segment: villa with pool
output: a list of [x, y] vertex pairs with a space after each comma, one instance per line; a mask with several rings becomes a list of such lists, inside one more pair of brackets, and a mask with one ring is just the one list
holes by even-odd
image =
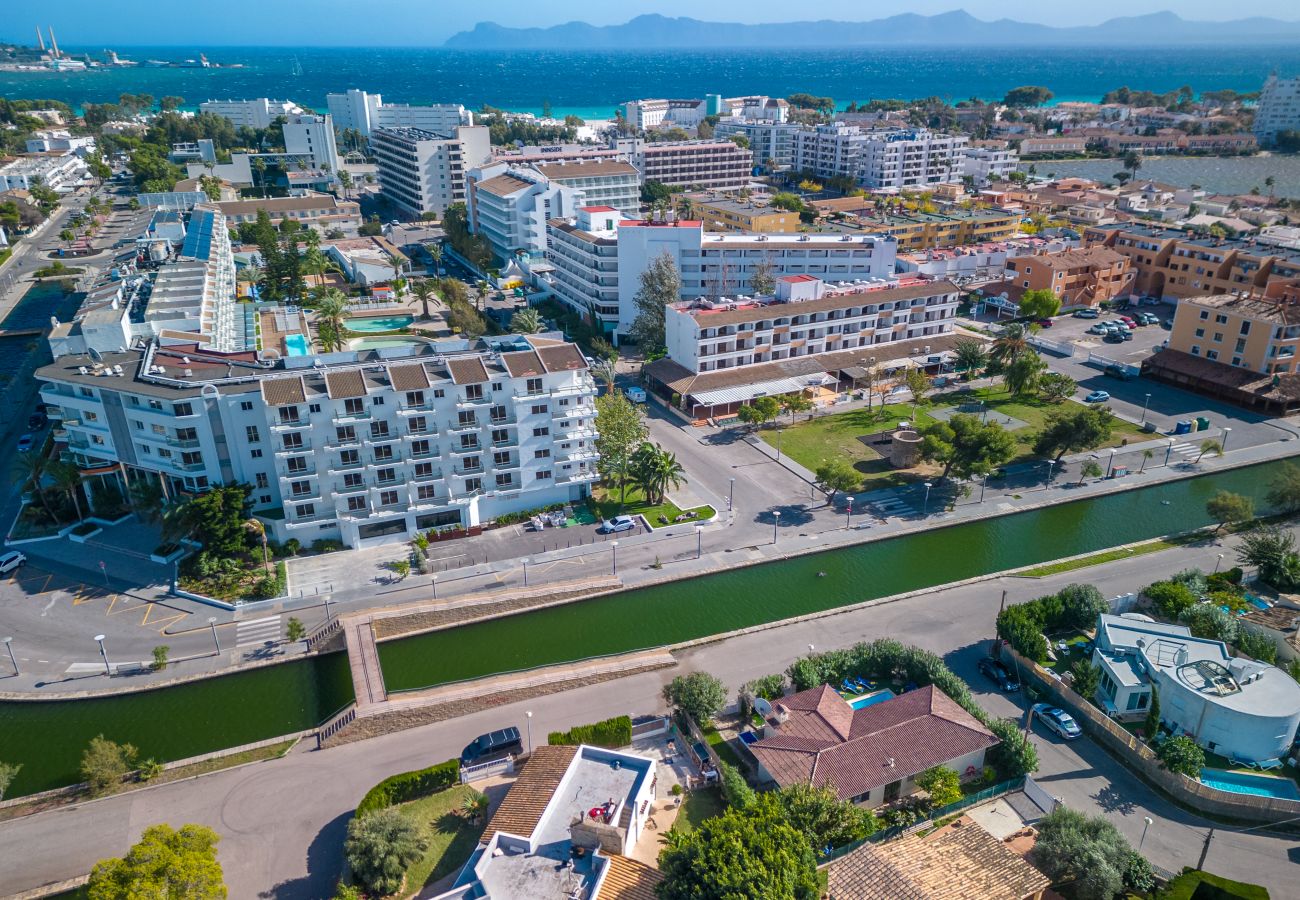
[[1092, 662], [1103, 672], [1096, 702], [1115, 719], [1137, 719], [1147, 715], [1153, 687], [1159, 695], [1161, 721], [1172, 733], [1187, 735], [1205, 749], [1238, 762], [1272, 765], [1289, 754], [1300, 723], [1300, 684], [1274, 666], [1244, 657], [1233, 657], [1224, 642], [1194, 637], [1186, 626], [1156, 622], [1145, 616], [1131, 613], [1122, 616], [1100, 614]]

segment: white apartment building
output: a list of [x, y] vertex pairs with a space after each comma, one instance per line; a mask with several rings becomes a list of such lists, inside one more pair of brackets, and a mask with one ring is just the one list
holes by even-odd
[[972, 177], [976, 185], [981, 186], [1004, 179], [1017, 169], [1019, 161], [1018, 153], [1008, 147], [976, 147], [966, 146], [960, 150], [958, 175]]
[[831, 285], [812, 275], [788, 275], [778, 279], [775, 297], [700, 299], [670, 305], [666, 312], [665, 329], [668, 357], [691, 372], [700, 373], [861, 348], [872, 348], [904, 341], [914, 344], [952, 331], [961, 291], [950, 282], [911, 279], [894, 283]]
[[551, 162], [534, 164], [535, 171], [551, 182], [582, 192], [586, 204], [611, 206], [630, 218], [637, 217], [640, 209], [640, 172], [635, 166], [622, 159], [594, 159], [566, 162]]
[[1300, 131], [1300, 76], [1280, 80], [1275, 74], [1269, 77], [1261, 90], [1255, 113], [1253, 132], [1261, 145], [1270, 145], [1275, 142], [1279, 133], [1285, 131]]
[[290, 114], [283, 126], [285, 152], [232, 154], [230, 163], [211, 166], [209, 162], [191, 162], [187, 164], [187, 176], [194, 178], [209, 174], [238, 186], [249, 186], [255, 182], [253, 161], [260, 158], [280, 171], [280, 176], [290, 188], [329, 188], [334, 182], [340, 167], [333, 122], [330, 115]]
[[87, 170], [85, 162], [75, 154], [70, 153], [62, 156], [42, 156], [20, 157], [0, 167], [0, 192], [11, 190], [28, 190], [39, 183], [58, 192], [69, 192], [84, 176]]
[[754, 161], [753, 153], [729, 140], [707, 140], [651, 142], [638, 139], [621, 139], [616, 142], [616, 148], [625, 153], [640, 172], [643, 182], [655, 181], [669, 186], [705, 190], [732, 190], [741, 188], [751, 180]]
[[836, 122], [797, 132], [794, 143], [794, 168], [823, 178], [848, 177], [868, 188], [890, 190], [917, 189], [952, 180], [960, 175], [959, 152], [968, 145], [969, 138], [963, 135], [941, 135], [922, 130], [895, 129], [868, 131], [857, 126]]
[[467, 201], [467, 172], [491, 160], [490, 130], [484, 126], [457, 126], [453, 131], [442, 133], [413, 128], [377, 129], [371, 135], [372, 148], [377, 161], [379, 178], [383, 191], [395, 204], [415, 217], [427, 211], [442, 215], [450, 204]]
[[532, 165], [554, 163], [564, 163], [605, 159], [626, 159], [625, 155], [616, 149], [585, 144], [555, 144], [557, 145], [494, 146], [492, 150], [494, 160], [509, 163], [513, 165]]
[[463, 125], [474, 125], [474, 115], [459, 104], [433, 104], [429, 105], [385, 104], [380, 94], [371, 94], [361, 90], [350, 89], [343, 93], [327, 93], [327, 106], [337, 128], [341, 130], [352, 129], [367, 137], [377, 128], [414, 128], [446, 134]]
[[49, 129], [34, 132], [26, 141], [26, 152], [31, 153], [76, 153], [83, 157], [93, 152], [96, 145], [94, 136], [73, 136], [69, 131], [62, 129]]
[[200, 112], [206, 112], [226, 118], [236, 127], [267, 128], [277, 117], [303, 114], [303, 109], [295, 103], [285, 100], [272, 100], [265, 98], [243, 100], [208, 100], [200, 104]]
[[552, 267], [547, 284], [555, 297], [588, 319], [606, 335], [613, 335], [619, 320], [618, 224], [623, 218], [617, 209], [606, 206], [581, 207], [573, 219], [552, 219], [547, 226], [548, 241], [547, 260]]
[[749, 142], [753, 165], [769, 166], [768, 160], [772, 161], [771, 168], [778, 170], [788, 170], [794, 165], [794, 149], [795, 135], [803, 129], [799, 125], [782, 121], [773, 121], [742, 119], [722, 119], [715, 128], [715, 136], [720, 139], [727, 139], [736, 134], [744, 136]]
[[623, 103], [623, 113], [626, 121], [641, 131], [652, 130], [666, 124], [687, 128], [694, 128], [710, 114], [720, 114], [722, 110], [720, 95], [709, 95], [704, 99], [644, 99]]
[[308, 546], [320, 538], [339, 539], [347, 546], [408, 538], [418, 530], [473, 529], [502, 514], [585, 499], [595, 475], [594, 385], [581, 352], [572, 344], [511, 336], [496, 344], [451, 341], [425, 346], [265, 361], [248, 354], [218, 355], [183, 346], [165, 348], [158, 345], [88, 356], [63, 356], [37, 371], [42, 397], [56, 423], [55, 439], [89, 477], [160, 479], [170, 496], [232, 482], [252, 484], [252, 510], [279, 542], [294, 538]]
[[506, 262], [518, 252], [541, 254], [547, 249], [547, 223], [550, 218], [573, 215], [582, 203], [582, 192], [550, 180], [533, 168], [508, 166], [499, 162], [471, 170], [468, 187], [468, 207], [470, 230], [488, 240], [496, 260]]

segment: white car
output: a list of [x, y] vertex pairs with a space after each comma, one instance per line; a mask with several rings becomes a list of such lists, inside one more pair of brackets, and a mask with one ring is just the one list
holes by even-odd
[[1045, 703], [1034, 704], [1032, 709], [1033, 715], [1064, 740], [1073, 740], [1082, 736], [1082, 731], [1076, 721], [1068, 712]]
[[0, 574], [7, 574], [15, 570], [26, 563], [26, 558], [24, 554], [18, 551], [9, 551], [0, 556]]
[[612, 534], [634, 529], [637, 526], [635, 520], [629, 516], [617, 516], [607, 520], [603, 521], [597, 530], [603, 534]]

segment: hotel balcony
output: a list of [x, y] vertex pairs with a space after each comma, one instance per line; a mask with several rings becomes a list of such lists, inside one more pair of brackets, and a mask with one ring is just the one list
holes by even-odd
[[333, 493], [340, 494], [353, 494], [368, 491], [368, 486], [363, 483], [348, 485], [338, 482], [332, 489]]
[[364, 409], [352, 412], [342, 411], [335, 411], [332, 415], [332, 422], [337, 425], [353, 423], [368, 420], [372, 418], [372, 412], [368, 407]]
[[313, 464], [308, 464], [305, 468], [297, 470], [291, 470], [286, 466], [278, 466], [277, 470], [279, 477], [289, 479], [313, 476], [317, 474], [317, 467]]
[[434, 468], [431, 472], [424, 474], [416, 473], [410, 476], [410, 480], [417, 482], [423, 482], [435, 480], [439, 480], [443, 478], [443, 473], [441, 468]]
[[312, 449], [312, 442], [304, 440], [302, 443], [294, 446], [279, 446], [274, 451], [274, 455], [279, 456], [284, 456], [298, 454], [307, 452]]
[[309, 419], [298, 419], [277, 421], [270, 426], [271, 431], [276, 433], [292, 431], [298, 429], [309, 428], [311, 424]]

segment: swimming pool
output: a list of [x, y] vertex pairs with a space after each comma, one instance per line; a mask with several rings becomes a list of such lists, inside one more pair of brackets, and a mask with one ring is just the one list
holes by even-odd
[[1265, 610], [1270, 609], [1271, 605], [1266, 601], [1249, 592], [1245, 592], [1244, 595], [1245, 599], [1252, 605], [1258, 609]]
[[305, 356], [310, 354], [310, 344], [305, 335], [298, 333], [285, 335], [284, 340], [288, 356], [296, 357], [299, 356]]
[[348, 331], [365, 334], [391, 332], [410, 326], [414, 321], [414, 315], [397, 315], [393, 316], [353, 318], [346, 320], [345, 326]]
[[888, 700], [892, 699], [896, 696], [892, 690], [888, 689], [884, 689], [876, 693], [854, 699], [850, 704], [853, 709], [861, 709]]
[[1200, 780], [1203, 784], [1225, 791], [1261, 796], [1300, 800], [1300, 793], [1294, 780], [1290, 778], [1259, 775], [1244, 772], [1207, 768], [1202, 768]]

